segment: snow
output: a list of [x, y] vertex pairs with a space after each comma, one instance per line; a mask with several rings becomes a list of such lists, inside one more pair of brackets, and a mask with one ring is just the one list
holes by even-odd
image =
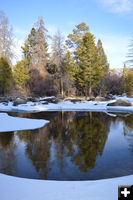
[[133, 175], [119, 178], [107, 179], [103, 180], [91, 181], [54, 181], [36, 180], [20, 178], [13, 177], [1, 174], [0, 175], [0, 199], [3, 200], [57, 200], [117, 200], [118, 198], [118, 185], [132, 185], [133, 181]]
[[37, 129], [42, 127], [50, 121], [44, 120], [28, 119], [24, 118], [14, 117], [12, 117], [5, 113], [0, 113], [0, 132], [8, 132], [12, 131], [27, 130]]
[[[13, 177], [2, 174], [0, 174], [0, 200], [61, 200], [110, 200], [114, 199], [114, 200], [118, 199], [118, 185], [133, 185], [133, 175], [117, 178], [101, 180], [93, 181], [58, 181], [36, 180], [20, 178]], [[107, 108], [107, 103], [115, 101], [116, 100], [104, 102], [87, 102], [89, 101], [79, 103], [65, 102], [60, 103], [56, 104], [49, 103], [48, 105], [44, 105], [39, 103], [35, 103], [29, 102], [24, 105], [13, 106], [11, 102], [6, 106], [0, 102], [0, 111], [23, 112], [29, 112], [52, 111], [62, 111], [60, 110], [69, 111], [100, 111], [107, 113], [112, 111], [115, 112], [133, 112], [133, 107], [117, 107], [119, 106], [114, 107], [108, 106]], [[8, 116], [6, 113], [0, 113], [0, 131], [4, 132], [16, 130], [21, 130], [34, 129], [39, 128], [45, 125], [49, 121], [43, 120], [27, 119]], [[121, 97], [121, 98], [116, 96], [115, 99], [124, 99], [131, 101], [133, 104], [133, 98]], [[109, 114], [114, 117], [117, 115]]]
[[[111, 106], [107, 106], [107, 104], [113, 102], [117, 100], [109, 100], [111, 101], [100, 102], [88, 101], [76, 102], [78, 103], [73, 103], [69, 101], [61, 102], [56, 104], [54, 103], [43, 104], [43, 100], [41, 104], [40, 102], [35, 103], [31, 102], [27, 102], [27, 104], [21, 104], [17, 106], [13, 106], [13, 103], [11, 102], [8, 103], [8, 105], [6, 105], [2, 103], [0, 103], [0, 111], [9, 112], [33, 112], [52, 111], [88, 111], [107, 112], [126, 112], [133, 113], [133, 106], [127, 107]], [[133, 98], [121, 97], [115, 96], [116, 99], [129, 100], [132, 104], [133, 102]], [[42, 98], [46, 100], [48, 98]]]

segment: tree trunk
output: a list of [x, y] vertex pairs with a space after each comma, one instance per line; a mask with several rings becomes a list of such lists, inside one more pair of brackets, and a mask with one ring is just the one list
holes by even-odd
[[89, 97], [92, 97], [92, 89], [93, 88], [89, 87]]
[[64, 96], [63, 83], [62, 78], [61, 77], [60, 80], [60, 93], [62, 96], [63, 98]]

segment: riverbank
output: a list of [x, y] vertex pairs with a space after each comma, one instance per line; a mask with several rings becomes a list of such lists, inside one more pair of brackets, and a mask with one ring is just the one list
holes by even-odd
[[36, 112], [55, 111], [88, 111], [107, 112], [122, 112], [133, 113], [133, 106], [106, 106], [110, 103], [114, 102], [119, 99], [123, 100], [127, 100], [133, 103], [133, 98], [123, 97], [119, 97], [115, 96], [113, 100], [103, 101], [91, 101], [93, 100], [85, 101], [86, 100], [78, 101], [72, 101], [68, 100], [60, 102], [52, 103], [51, 102], [51, 101], [46, 100], [49, 98], [44, 98], [40, 100], [42, 101], [35, 102], [29, 101], [24, 104], [19, 104], [14, 106], [14, 102], [2, 103], [0, 103], [0, 111], [7, 112]]

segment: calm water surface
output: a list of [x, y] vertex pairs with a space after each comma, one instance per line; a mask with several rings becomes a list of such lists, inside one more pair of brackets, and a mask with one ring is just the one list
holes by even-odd
[[57, 180], [93, 180], [116, 177], [133, 174], [133, 114], [126, 115], [120, 114], [116, 117], [112, 117], [104, 113], [88, 112], [42, 112], [44, 113], [26, 114], [16, 114], [10, 113], [10, 115], [16, 116], [50, 120], [50, 123], [41, 129], [39, 129], [32, 131], [21, 131], [4, 133], [0, 133], [0, 173], [21, 177], [36, 179]]

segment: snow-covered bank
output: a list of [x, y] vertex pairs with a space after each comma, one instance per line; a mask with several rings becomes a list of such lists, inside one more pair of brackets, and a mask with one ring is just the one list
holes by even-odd
[[42, 127], [46, 124], [50, 122], [46, 120], [41, 120], [31, 119], [21, 118], [8, 116], [8, 114], [4, 113], [0, 113], [0, 132], [18, 131], [21, 130], [30, 130], [37, 129]]
[[20, 178], [13, 177], [1, 174], [0, 175], [0, 199], [3, 200], [57, 200], [117, 200], [118, 198], [118, 185], [132, 185], [133, 183], [133, 175], [119, 178], [108, 179], [95, 181], [54, 181], [36, 180]]
[[27, 102], [27, 104], [21, 104], [17, 106], [13, 106], [13, 103], [11, 102], [8, 103], [8, 105], [3, 104], [5, 103], [0, 103], [0, 111], [9, 112], [33, 112], [52, 111], [88, 111], [107, 112], [122, 112], [133, 113], [133, 106], [128, 106], [130, 107], [124, 106], [120, 106], [122, 107], [116, 106], [107, 106], [107, 104], [113, 102], [117, 100], [117, 99], [128, 100], [132, 103], [133, 103], [133, 98], [121, 97], [116, 97], [116, 100], [104, 101], [104, 102], [86, 101], [78, 102], [74, 103], [70, 101], [61, 102], [56, 104], [57, 103], [51, 103], [45, 104], [38, 102], [35, 103], [31, 102]]

